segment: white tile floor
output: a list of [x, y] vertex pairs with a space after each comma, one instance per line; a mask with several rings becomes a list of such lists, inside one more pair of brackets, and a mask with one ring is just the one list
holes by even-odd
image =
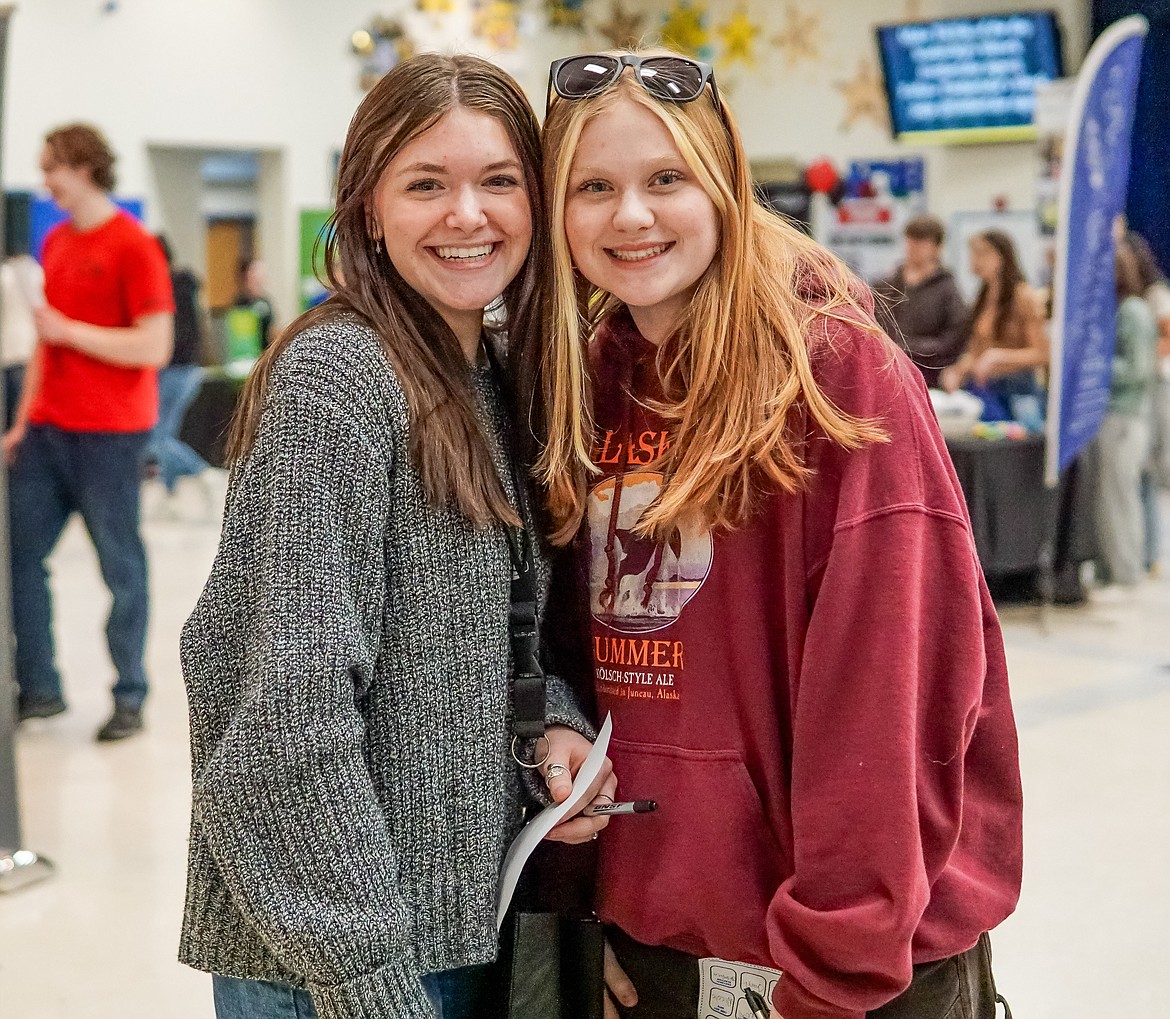
[[[0, 1019], [210, 1019], [209, 979], [174, 962], [182, 900], [188, 793], [185, 701], [177, 664], [176, 636], [208, 569], [218, 535], [214, 523], [187, 520], [148, 523], [154, 601], [149, 664], [154, 683], [146, 734], [119, 745], [98, 746], [91, 737], [107, 713], [110, 669], [100, 634], [107, 603], [89, 546], [80, 530], [70, 529], [55, 559], [59, 646], [71, 711], [61, 718], [27, 725], [17, 738], [25, 841], [59, 866], [54, 880], [0, 898]], [[1021, 736], [1026, 808], [1026, 876], [1020, 909], [994, 936], [998, 981], [1019, 1019], [1162, 1018], [1170, 1014], [1159, 984], [1170, 947], [1170, 580], [1149, 581], [1132, 604], [1052, 611], [1045, 630], [1032, 609], [1009, 609], [1003, 615]], [[187, 518], [204, 515], [199, 497], [191, 490], [182, 507]]]

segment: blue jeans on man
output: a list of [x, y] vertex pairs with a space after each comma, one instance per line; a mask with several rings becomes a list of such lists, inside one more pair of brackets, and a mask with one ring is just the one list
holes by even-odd
[[151, 436], [147, 457], [158, 464], [160, 478], [168, 493], [173, 493], [177, 481], [180, 477], [197, 475], [208, 468], [208, 464], [189, 446], [177, 438], [187, 410], [197, 395], [202, 384], [204, 369], [197, 364], [172, 364], [160, 370], [158, 378], [159, 388], [159, 420]]
[[22, 705], [49, 704], [62, 699], [61, 679], [56, 667], [47, 561], [74, 511], [80, 514], [95, 546], [103, 579], [114, 598], [105, 630], [110, 654], [118, 676], [113, 691], [116, 708], [139, 710], [148, 690], [144, 659], [148, 612], [147, 562], [139, 527], [139, 493], [142, 457], [150, 433], [89, 433], [63, 430], [47, 425], [30, 425], [16, 453], [9, 480], [9, 498], [15, 662]]

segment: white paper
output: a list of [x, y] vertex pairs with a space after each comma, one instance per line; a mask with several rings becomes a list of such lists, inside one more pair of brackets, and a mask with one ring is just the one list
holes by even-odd
[[777, 982], [781, 975], [779, 970], [713, 958], [699, 959], [700, 977], [700, 993], [697, 1019], [756, 1019], [748, 1006], [744, 992], [746, 988], [752, 988], [769, 1003]]
[[547, 807], [528, 822], [511, 844], [505, 857], [500, 879], [497, 915], [497, 929], [501, 927], [524, 866], [534, 850], [555, 825], [575, 810], [600, 772], [605, 759], [612, 731], [612, 717], [608, 713], [593, 747], [578, 771], [570, 795], [563, 803]]

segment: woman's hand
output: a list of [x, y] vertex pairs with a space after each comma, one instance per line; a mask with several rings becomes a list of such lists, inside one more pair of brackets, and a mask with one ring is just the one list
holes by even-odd
[[1006, 373], [1004, 350], [992, 348], [985, 351], [976, 361], [972, 369], [972, 376], [975, 382], [980, 385], [985, 385], [993, 379]]
[[614, 999], [623, 1006], [629, 1008], [637, 1004], [638, 998], [635, 987], [618, 962], [607, 940], [604, 946], [604, 980], [606, 988], [604, 999], [604, 1019], [619, 1019]]
[[[566, 726], [554, 725], [547, 728], [548, 757], [539, 770], [544, 777], [554, 803], [563, 803], [571, 793], [573, 780], [592, 748], [590, 741]], [[583, 816], [580, 812], [592, 804], [613, 799], [617, 785], [611, 761], [606, 757], [597, 776], [574, 813], [557, 825], [545, 838], [575, 844], [592, 840], [608, 823], [608, 817]]]
[[964, 376], [962, 370], [956, 366], [950, 366], [943, 369], [939, 378], [940, 384], [944, 391], [948, 393], [956, 392], [961, 386], [964, 380]]

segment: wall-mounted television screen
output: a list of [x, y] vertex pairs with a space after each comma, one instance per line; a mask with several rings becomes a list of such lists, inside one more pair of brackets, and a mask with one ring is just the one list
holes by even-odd
[[1063, 76], [1060, 31], [1054, 11], [1032, 11], [880, 26], [876, 29], [894, 134], [900, 140], [925, 143], [975, 143], [1034, 139], [1033, 115], [1036, 85]]

